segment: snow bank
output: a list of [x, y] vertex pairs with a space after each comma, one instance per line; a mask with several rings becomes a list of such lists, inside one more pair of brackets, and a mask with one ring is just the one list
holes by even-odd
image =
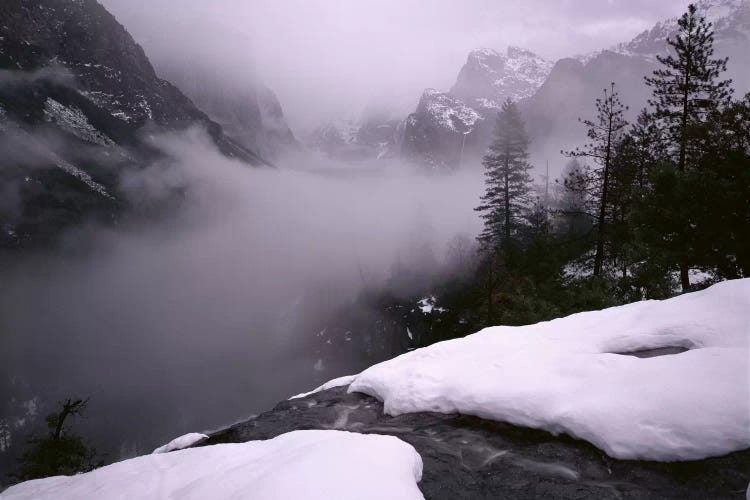
[[203, 440], [208, 438], [208, 436], [200, 433], [188, 433], [172, 440], [168, 443], [155, 449], [152, 453], [155, 454], [164, 453], [187, 448]]
[[320, 499], [399, 500], [424, 499], [416, 484], [421, 479], [422, 463], [419, 454], [409, 445], [392, 436], [367, 435], [338, 431], [296, 431], [265, 441], [254, 441], [238, 444], [223, 444], [139, 457], [110, 465], [89, 473], [69, 477], [61, 476], [26, 482], [12, 487], [0, 495], [1, 499], [53, 499], [57, 500], [91, 498], [101, 499], [160, 499], [167, 498], [196, 499], [251, 498], [255, 500]]
[[[615, 458], [669, 461], [700, 459], [750, 447], [750, 397], [748, 344], [750, 333], [750, 279], [723, 282], [705, 290], [662, 301], [647, 301], [568, 317], [524, 327], [492, 327], [462, 339], [448, 341], [417, 350], [372, 367], [355, 378], [348, 391], [365, 393], [383, 400], [386, 413], [393, 415], [418, 411], [457, 412], [570, 435], [589, 441]], [[676, 346], [690, 349], [679, 354], [645, 358], [614, 354]]]
[[295, 399], [302, 398], [321, 391], [344, 386], [351, 384], [353, 380], [358, 376], [356, 375], [350, 375], [341, 377], [331, 380], [316, 388], [311, 391], [295, 395], [288, 399]]

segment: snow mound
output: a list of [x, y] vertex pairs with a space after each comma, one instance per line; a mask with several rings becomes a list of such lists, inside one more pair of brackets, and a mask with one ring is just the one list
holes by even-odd
[[290, 399], [296, 399], [305, 397], [315, 393], [330, 389], [349, 385], [357, 376], [355, 375], [341, 377], [331, 380], [308, 392], [298, 394], [289, 398]]
[[424, 499], [417, 485], [422, 473], [422, 460], [413, 447], [392, 436], [367, 435], [338, 431], [294, 431], [266, 441], [254, 441], [238, 444], [223, 444], [177, 451], [172, 453], [143, 456], [117, 463], [77, 476], [60, 476], [25, 482], [10, 488], [0, 495], [4, 499], [60, 500], [89, 498], [106, 499], [161, 499], [165, 498], [198, 499], [251, 498], [256, 500], [319, 499], [401, 500]]
[[167, 453], [173, 451], [187, 448], [209, 437], [207, 435], [199, 433], [188, 433], [172, 440], [168, 443], [155, 449], [152, 453], [153, 454]]
[[[750, 332], [750, 279], [723, 282], [705, 290], [662, 301], [646, 301], [520, 327], [491, 327], [465, 338], [434, 344], [364, 370], [350, 385], [349, 391], [369, 394], [382, 400], [388, 415], [427, 411], [448, 413], [457, 412], [570, 435], [588, 441], [615, 458], [669, 461], [701, 459], [750, 447], [750, 354], [748, 347]], [[651, 351], [648, 356], [632, 356], [624, 354]]]

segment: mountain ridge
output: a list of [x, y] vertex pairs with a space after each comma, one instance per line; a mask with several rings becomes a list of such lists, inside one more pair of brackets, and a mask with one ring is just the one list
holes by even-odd
[[41, 0], [33, 4], [22, 0], [6, 0], [0, 6], [0, 109], [0, 146], [7, 162], [0, 173], [4, 203], [0, 203], [0, 248], [10, 249], [53, 244], [66, 229], [90, 221], [115, 224], [128, 208], [127, 196], [120, 191], [119, 178], [122, 173], [142, 169], [160, 154], [149, 142], [148, 136], [160, 130], [182, 130], [194, 126], [202, 127], [221, 153], [250, 165], [268, 165], [263, 158], [226, 135], [221, 126], [212, 120], [175, 86], [158, 76], [144, 51], [123, 26], [96, 0]]

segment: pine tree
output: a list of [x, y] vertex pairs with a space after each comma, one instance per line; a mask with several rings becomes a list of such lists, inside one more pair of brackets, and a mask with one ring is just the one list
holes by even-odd
[[[653, 76], [645, 78], [646, 84], [652, 88], [653, 98], [648, 102], [653, 109], [650, 119], [663, 134], [667, 153], [676, 166], [680, 176], [697, 163], [701, 153], [701, 138], [706, 132], [705, 128], [707, 117], [715, 110], [728, 104], [731, 98], [731, 80], [717, 80], [726, 69], [727, 59], [713, 58], [714, 51], [713, 47], [714, 35], [712, 24], [698, 15], [696, 6], [691, 4], [678, 22], [678, 31], [675, 37], [668, 39], [668, 43], [674, 53], [658, 59], [662, 67], [654, 71]], [[683, 291], [690, 289], [689, 270], [691, 255], [690, 242], [693, 237], [689, 234], [694, 224], [684, 217], [679, 218], [686, 224], [675, 229], [683, 246], [679, 256], [680, 280]], [[677, 203], [689, 203], [687, 199], [682, 202], [676, 199]], [[685, 194], [689, 196], [689, 192], [682, 190]]]
[[527, 160], [529, 141], [521, 115], [514, 103], [508, 98], [498, 114], [493, 142], [484, 158], [486, 192], [481, 198], [481, 205], [474, 209], [480, 212], [484, 223], [484, 229], [479, 238], [480, 243], [491, 249], [511, 248], [518, 239], [521, 230], [526, 224], [532, 202], [532, 181], [529, 171], [532, 167]]
[[594, 217], [596, 229], [596, 248], [593, 272], [594, 276], [600, 276], [604, 259], [604, 247], [607, 222], [607, 208], [608, 208], [612, 174], [612, 162], [616, 147], [621, 138], [623, 131], [628, 124], [623, 115], [627, 107], [623, 106], [615, 89], [613, 82], [609, 90], [604, 89], [602, 98], [596, 99], [597, 118], [593, 120], [582, 120], [583, 124], [588, 127], [588, 135], [590, 142], [582, 148], [565, 153], [567, 156], [591, 158], [598, 168], [589, 168], [585, 175], [576, 180], [577, 185], [570, 185], [571, 189], [585, 190], [593, 199], [596, 206], [596, 213]]
[[50, 433], [44, 437], [31, 437], [28, 442], [30, 446], [20, 459], [20, 471], [13, 476], [22, 481], [58, 475], [71, 475], [92, 470], [103, 465], [103, 461], [97, 456], [96, 451], [86, 444], [81, 437], [71, 432], [66, 424], [71, 418], [82, 415], [88, 405], [88, 399], [69, 398], [60, 403], [60, 410], [50, 414], [45, 418]]
[[709, 268], [719, 277], [731, 279], [750, 276], [750, 233], [747, 229], [750, 222], [750, 93], [744, 99], [733, 102], [717, 111], [708, 118], [709, 130], [703, 141], [704, 152], [695, 171], [686, 173], [687, 181], [695, 187], [691, 190], [693, 205], [697, 207], [692, 214], [691, 222], [695, 227], [692, 243], [694, 264], [698, 267]]
[[727, 103], [732, 93], [731, 80], [716, 81], [726, 69], [727, 59], [714, 59], [712, 23], [699, 16], [695, 4], [690, 4], [687, 12], [678, 20], [678, 31], [676, 37], [666, 40], [674, 53], [666, 56], [656, 56], [662, 67], [654, 71], [652, 77], [645, 77], [646, 84], [652, 88], [653, 96], [649, 103], [653, 109], [653, 118], [659, 124], [666, 134], [671, 153], [676, 159], [678, 170], [684, 172], [689, 162], [691, 132], [696, 132], [708, 113], [713, 109]]

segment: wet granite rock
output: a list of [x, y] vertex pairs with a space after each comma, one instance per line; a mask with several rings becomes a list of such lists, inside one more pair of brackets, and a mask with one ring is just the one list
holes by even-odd
[[391, 417], [383, 414], [383, 404], [375, 398], [362, 394], [346, 392], [345, 386], [282, 402], [270, 411], [212, 434], [200, 446], [271, 438], [289, 431], [307, 429], [338, 429], [356, 432], [394, 435], [414, 446], [423, 458], [424, 474], [419, 486], [427, 499], [534, 499], [543, 498], [566, 499], [743, 499], [750, 479], [750, 450], [694, 462], [665, 463], [615, 460], [586, 442], [541, 431], [456, 414], [416, 413]]

